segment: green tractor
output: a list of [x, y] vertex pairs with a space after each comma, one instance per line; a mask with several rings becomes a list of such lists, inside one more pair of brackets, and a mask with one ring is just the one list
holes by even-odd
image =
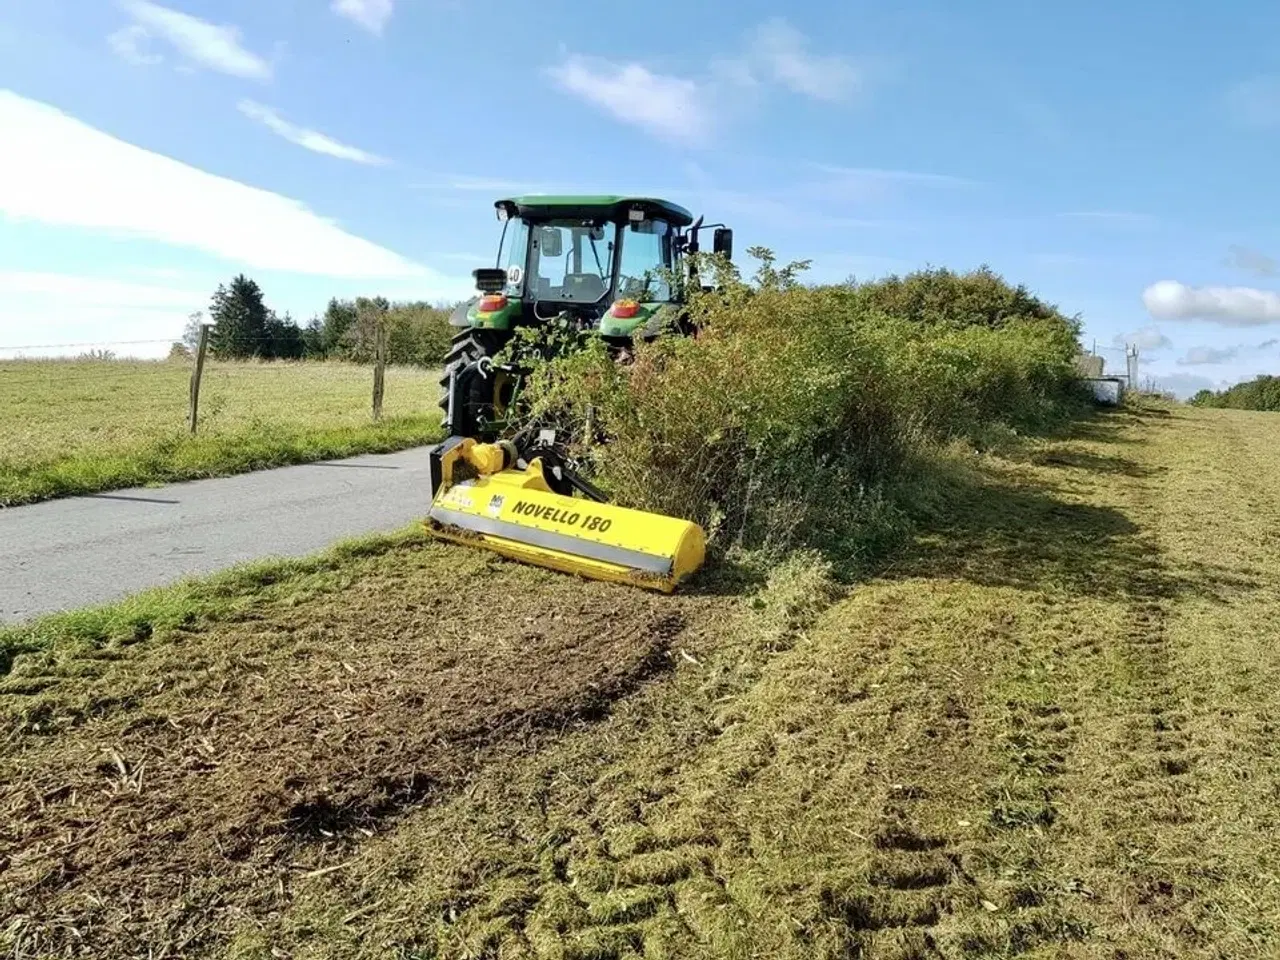
[[459, 306], [450, 317], [451, 325], [460, 328], [446, 357], [440, 404], [447, 436], [496, 439], [517, 386], [519, 371], [494, 365], [492, 359], [520, 328], [566, 319], [574, 329], [602, 337], [610, 349], [622, 354], [636, 339], [651, 339], [666, 329], [689, 333], [683, 302], [686, 282], [697, 283], [688, 256], [699, 251], [699, 231], [713, 229], [713, 252], [732, 257], [732, 231], [721, 224], [707, 225], [677, 204], [654, 198], [614, 196], [555, 196], [533, 195], [500, 200], [494, 204], [503, 226], [496, 266], [473, 271], [479, 296]]

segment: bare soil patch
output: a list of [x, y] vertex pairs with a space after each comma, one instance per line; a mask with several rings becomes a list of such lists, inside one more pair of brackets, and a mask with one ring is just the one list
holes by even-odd
[[380, 569], [334, 593], [293, 605], [283, 602], [228, 623], [194, 627], [164, 640], [17, 665], [0, 689], [9, 724], [7, 753], [0, 761], [0, 900], [8, 905], [8, 936], [25, 951], [44, 954], [176, 956], [225, 937], [227, 926], [280, 909], [297, 878], [347, 867], [365, 840], [405, 807], [420, 806], [456, 789], [494, 757], [529, 748], [544, 734], [598, 719], [620, 697], [668, 662], [668, 645], [683, 627], [679, 602], [637, 591], [548, 575], [431, 546], [381, 558]]

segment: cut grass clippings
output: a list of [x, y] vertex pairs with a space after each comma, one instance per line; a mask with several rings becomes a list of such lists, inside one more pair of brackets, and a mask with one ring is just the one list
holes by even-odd
[[436, 373], [408, 367], [387, 369], [384, 418], [376, 423], [371, 418], [372, 368], [355, 364], [300, 362], [208, 362], [201, 390], [201, 414], [198, 434], [190, 435], [187, 424], [190, 365], [187, 361], [0, 361], [0, 507], [61, 496], [214, 476], [373, 452], [389, 452], [440, 439]]
[[379, 556], [391, 550], [425, 542], [426, 533], [416, 523], [398, 532], [348, 539], [310, 557], [282, 558], [243, 564], [213, 575], [193, 578], [145, 591], [106, 605], [44, 616], [16, 626], [0, 627], [0, 679], [8, 675], [17, 657], [37, 654], [52, 661], [143, 641], [163, 638], [177, 628], [218, 621], [254, 607], [275, 602], [296, 603], [325, 590], [347, 584], [361, 572], [360, 558]]
[[722, 566], [672, 598], [580, 580], [413, 538], [268, 582], [256, 598], [213, 599], [187, 624], [180, 599], [147, 637], [124, 607], [91, 644], [71, 620], [47, 620], [36, 651], [18, 654], [0, 689], [5, 729], [0, 801], [0, 946], [18, 956], [127, 955], [258, 958], [823, 958], [1008, 957], [1155, 960], [1275, 956], [1280, 945], [1280, 811], [1274, 718], [1280, 715], [1280, 566], [1275, 549], [1280, 421], [1266, 415], [1146, 405], [1081, 422], [1060, 438], [1007, 446], [999, 456], [955, 453], [917, 513], [914, 541], [875, 577], [845, 587], [819, 558], [799, 554], [764, 576]]

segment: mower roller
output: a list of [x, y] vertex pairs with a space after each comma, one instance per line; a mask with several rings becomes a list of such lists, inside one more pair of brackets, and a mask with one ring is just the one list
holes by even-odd
[[494, 360], [519, 329], [559, 322], [583, 334], [599, 336], [617, 358], [636, 340], [690, 332], [683, 292], [699, 281], [694, 267], [701, 229], [714, 229], [713, 251], [726, 257], [732, 256], [732, 232], [722, 224], [707, 225], [680, 205], [652, 197], [531, 195], [496, 201], [495, 208], [503, 228], [495, 266], [474, 270], [479, 296], [457, 307], [449, 322], [460, 329], [446, 357], [440, 404], [448, 439], [431, 450], [431, 509], [426, 528], [440, 538], [492, 550], [510, 558], [574, 574], [670, 592], [704, 562], [705, 540], [702, 528], [689, 521], [608, 504], [603, 494], [572, 469], [550, 430], [533, 439], [517, 432], [521, 365]]

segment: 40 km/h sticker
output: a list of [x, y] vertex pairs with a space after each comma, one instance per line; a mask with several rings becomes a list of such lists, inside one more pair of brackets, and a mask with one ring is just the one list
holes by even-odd
[[576, 527], [585, 531], [603, 533], [611, 527], [613, 520], [589, 513], [585, 514], [575, 511], [539, 504], [522, 501], [516, 502], [511, 508], [512, 512], [519, 515], [548, 521], [560, 525]]

